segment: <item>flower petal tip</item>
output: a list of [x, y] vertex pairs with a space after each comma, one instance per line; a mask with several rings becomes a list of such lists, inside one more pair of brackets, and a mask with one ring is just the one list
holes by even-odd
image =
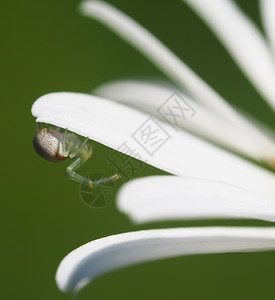
[[119, 234], [99, 239], [88, 243], [78, 248], [65, 257], [58, 267], [56, 278], [57, 285], [62, 292], [77, 292], [95, 278], [112, 271], [140, 263], [162, 259], [186, 255], [200, 254], [221, 253], [262, 251], [275, 250], [275, 228], [216, 227], [197, 228], [180, 228], [166, 229], [148, 230]]

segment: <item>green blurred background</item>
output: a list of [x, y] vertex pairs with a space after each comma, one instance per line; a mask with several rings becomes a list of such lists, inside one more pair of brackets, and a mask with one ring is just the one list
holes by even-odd
[[[135, 227], [127, 217], [118, 212], [113, 201], [108, 207], [101, 209], [90, 209], [79, 198], [79, 185], [68, 180], [63, 173], [68, 162], [53, 164], [39, 157], [32, 148], [32, 139], [36, 130], [35, 121], [30, 112], [32, 104], [40, 95], [55, 91], [67, 91], [88, 92], [101, 83], [120, 78], [152, 76], [163, 78], [159, 71], [149, 62], [133, 49], [95, 21], [82, 17], [77, 11], [79, 1], [52, 0], [42, 1], [15, 1], [1, 2], [1, 113], [1, 169], [1, 261], [1, 295], [3, 299], [69, 299], [70, 295], [63, 294], [57, 289], [54, 278], [58, 264], [67, 253], [86, 242], [112, 234], [148, 228], [161, 228], [183, 226], [224, 225], [246, 225], [271, 226], [267, 223], [241, 220], [229, 221], [220, 220], [154, 223]], [[207, 255], [183, 257], [148, 263], [116, 271], [97, 279], [79, 294], [78, 299], [258, 299], [274, 299], [275, 253], [264, 253]], [[275, 128], [273, 115], [257, 93], [244, 77], [216, 39], [188, 7], [179, 0], [164, 1], [142, 0], [135, 1], [115, 0], [110, 2], [129, 14], [150, 30], [227, 99]], [[113, 173], [105, 159], [113, 150], [94, 142], [94, 156], [80, 170], [81, 175], [94, 172]], [[239, 5], [261, 26], [256, 0], [238, 0]], [[164, 173], [150, 166], [144, 166], [135, 177], [154, 174]]]

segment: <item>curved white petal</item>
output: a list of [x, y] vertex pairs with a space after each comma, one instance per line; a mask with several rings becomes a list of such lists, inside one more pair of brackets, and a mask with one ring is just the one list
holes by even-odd
[[189, 4], [201, 17], [213, 31], [221, 41], [240, 67], [271, 106], [275, 110], [275, 91], [274, 87], [275, 77], [275, 64], [269, 48], [264, 38], [258, 29], [247, 16], [243, 14], [233, 1], [229, 0], [182, 0]]
[[[90, 95], [74, 93], [53, 93], [41, 97], [33, 104], [32, 113], [37, 118], [37, 122], [43, 122], [66, 128], [81, 135], [123, 152], [119, 147], [126, 141], [129, 149], [134, 149], [135, 153], [126, 153], [170, 173], [177, 175], [217, 180], [242, 187], [265, 194], [275, 195], [275, 175], [257, 166], [189, 134], [182, 131], [177, 132], [169, 126], [143, 113], [121, 104]], [[149, 129], [158, 133], [141, 136], [141, 131], [149, 133]], [[158, 149], [150, 146], [157, 145]]]
[[56, 281], [60, 290], [65, 291], [78, 291], [95, 278], [105, 273], [121, 268], [139, 263], [161, 259], [185, 255], [196, 254], [243, 252], [262, 251], [275, 249], [275, 228], [243, 228], [233, 227], [229, 228], [219, 227], [205, 228], [182, 228], [140, 231], [115, 235], [99, 239], [86, 244], [73, 251], [63, 259], [58, 268], [56, 275]]
[[264, 220], [275, 222], [275, 197], [268, 197], [243, 189], [227, 184], [211, 180], [203, 180], [191, 178], [185, 178], [174, 176], [153, 176], [133, 180], [123, 185], [119, 192], [117, 205], [119, 210], [127, 214], [134, 222], [139, 223], [168, 220], [223, 218], [244, 218]]
[[[159, 110], [162, 105], [172, 107], [169, 101], [175, 92], [183, 99], [178, 98], [182, 102], [186, 102], [195, 111], [195, 115], [191, 118], [186, 111], [186, 117], [177, 117], [177, 128], [183, 129], [238, 152], [257, 160], [264, 161], [273, 162], [273, 158], [275, 151], [275, 143], [268, 137], [261, 132], [252, 125], [248, 132], [247, 128], [237, 127], [226, 119], [219, 116], [181, 92], [174, 87], [155, 82], [151, 82], [128, 80], [121, 80], [103, 84], [97, 88], [94, 93], [104, 98], [111, 99], [138, 109], [155, 117], [163, 120], [163, 116]], [[178, 115], [178, 110], [175, 109], [174, 113]]]
[[273, 0], [260, 0], [261, 11], [263, 23], [264, 23], [265, 29], [267, 33], [269, 41], [270, 41], [273, 48], [273, 53], [275, 56], [275, 1]]
[[244, 118], [228, 105], [224, 99], [195, 73], [163, 44], [154, 36], [139, 24], [132, 19], [109, 4], [102, 1], [83, 1], [80, 7], [83, 14], [93, 18], [101, 22], [112, 30], [138, 50], [160, 69], [165, 74], [176, 84], [182, 89], [183, 88], [189, 92], [192, 97], [211, 109], [224, 118], [228, 119], [233, 124], [237, 127], [246, 128], [248, 136], [252, 125]]

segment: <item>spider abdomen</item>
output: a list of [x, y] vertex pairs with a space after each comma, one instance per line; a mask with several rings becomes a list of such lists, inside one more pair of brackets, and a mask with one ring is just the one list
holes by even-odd
[[62, 150], [62, 144], [64, 137], [64, 135], [60, 132], [54, 129], [50, 128], [44, 128], [37, 132], [37, 133], [34, 137], [33, 141], [33, 145], [37, 153], [42, 157], [48, 160], [49, 161], [55, 162], [62, 161], [68, 158], [65, 156]]

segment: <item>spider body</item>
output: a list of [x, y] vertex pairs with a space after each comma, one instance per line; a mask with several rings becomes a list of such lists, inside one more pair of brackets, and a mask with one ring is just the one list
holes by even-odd
[[37, 132], [37, 133], [34, 137], [33, 141], [33, 145], [37, 153], [42, 157], [50, 161], [55, 162], [62, 161], [68, 158], [63, 151], [62, 147], [62, 143], [64, 138], [64, 135], [56, 130], [51, 128], [44, 128]]
[[62, 161], [68, 158], [73, 158], [72, 162], [66, 169], [66, 173], [67, 177], [75, 181], [85, 185], [91, 188], [97, 186], [101, 186], [110, 182], [117, 181], [120, 177], [119, 173], [106, 178], [104, 177], [96, 181], [92, 181], [88, 178], [81, 175], [74, 171], [81, 166], [92, 154], [92, 149], [87, 137], [83, 143], [75, 134], [67, 131], [67, 128], [65, 131], [60, 128], [56, 127], [55, 129], [51, 128], [45, 128], [39, 129], [39, 123], [38, 126], [38, 131], [34, 137], [33, 142], [34, 148], [39, 155], [49, 161], [56, 162]]

